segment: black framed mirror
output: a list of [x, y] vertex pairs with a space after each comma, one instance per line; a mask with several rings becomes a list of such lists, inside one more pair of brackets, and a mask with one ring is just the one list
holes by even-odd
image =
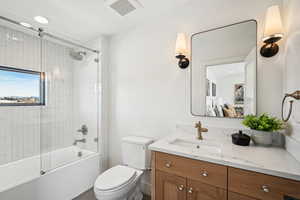
[[191, 38], [191, 90], [191, 113], [195, 116], [217, 117], [224, 118], [242, 118], [249, 114], [256, 114], [256, 91], [257, 85], [256, 81], [257, 61], [257, 22], [254, 20], [249, 20], [193, 34]]

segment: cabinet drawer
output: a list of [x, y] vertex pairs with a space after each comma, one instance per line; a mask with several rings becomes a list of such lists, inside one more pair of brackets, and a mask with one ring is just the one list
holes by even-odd
[[214, 185], [214, 186], [226, 189], [227, 187], [227, 167], [206, 162], [185, 158], [164, 153], [156, 152], [156, 168], [162, 171], [180, 176], [200, 181], [207, 184]]
[[230, 192], [228, 194], [228, 200], [258, 200], [247, 196], [245, 196], [241, 195], [236, 193]]
[[238, 193], [242, 194], [259, 199], [268, 200], [283, 200], [285, 196], [288, 196], [299, 199], [300, 197], [300, 182], [295, 181], [286, 179], [253, 172], [233, 168], [229, 168], [228, 173], [228, 184], [229, 190]]

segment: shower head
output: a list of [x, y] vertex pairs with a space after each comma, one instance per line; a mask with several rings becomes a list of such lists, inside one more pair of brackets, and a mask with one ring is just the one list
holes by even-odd
[[83, 60], [84, 56], [86, 56], [86, 52], [82, 51], [79, 51], [71, 50], [69, 54], [72, 58], [79, 61]]

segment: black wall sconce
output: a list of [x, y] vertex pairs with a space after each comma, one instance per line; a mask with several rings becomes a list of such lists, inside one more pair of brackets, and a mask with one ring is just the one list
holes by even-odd
[[179, 59], [178, 66], [182, 69], [184, 69], [188, 67], [190, 62], [188, 58], [187, 57], [188, 51], [186, 37], [184, 33], [179, 33], [177, 37], [176, 46], [176, 58]]
[[262, 47], [260, 51], [260, 54], [264, 57], [272, 57], [276, 55], [279, 51], [279, 47], [277, 43], [275, 42], [277, 42], [283, 38], [283, 28], [282, 23], [279, 6], [275, 5], [268, 8], [265, 21], [265, 26], [263, 42], [265, 43]]

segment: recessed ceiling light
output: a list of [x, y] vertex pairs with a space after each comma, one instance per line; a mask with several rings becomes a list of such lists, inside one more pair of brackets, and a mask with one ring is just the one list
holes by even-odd
[[48, 24], [49, 22], [47, 18], [42, 16], [35, 16], [34, 19], [36, 21], [39, 23], [44, 24]]
[[31, 24], [24, 22], [20, 22], [20, 26], [21, 25], [25, 27], [30, 28], [33, 26]]

